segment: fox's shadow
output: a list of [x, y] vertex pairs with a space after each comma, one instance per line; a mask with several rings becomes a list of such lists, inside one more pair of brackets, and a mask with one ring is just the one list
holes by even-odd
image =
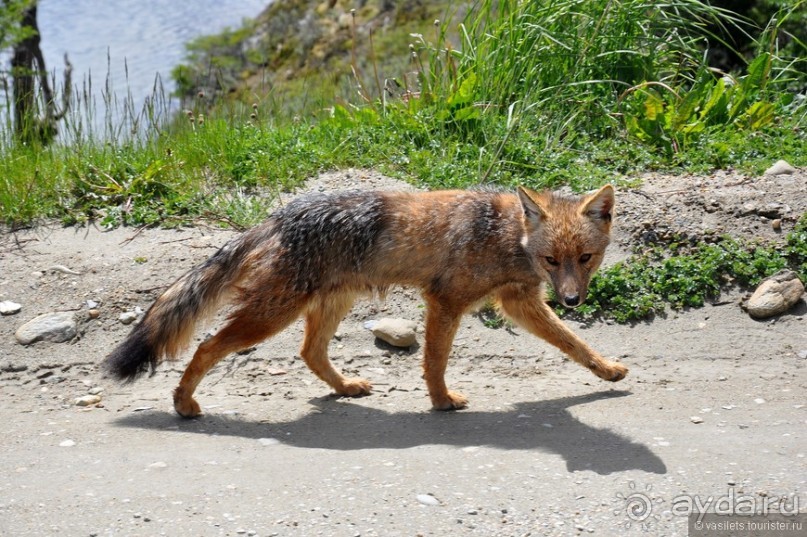
[[623, 391], [603, 391], [584, 395], [517, 404], [514, 409], [505, 411], [415, 412], [389, 412], [380, 409], [340, 402], [331, 397], [320, 398], [310, 401], [318, 409], [292, 421], [271, 423], [247, 421], [235, 416], [206, 415], [198, 420], [183, 420], [174, 414], [160, 411], [129, 414], [114, 421], [119, 426], [162, 430], [170, 429], [193, 433], [251, 438], [275, 438], [284, 444], [298, 447], [338, 450], [379, 449], [400, 449], [423, 445], [488, 446], [508, 450], [538, 450], [557, 454], [564, 457], [569, 472], [587, 470], [607, 474], [635, 469], [663, 475], [667, 471], [664, 462], [646, 446], [609, 430], [592, 427], [575, 418], [567, 408], [581, 404], [594, 403], [599, 400], [631, 395]]

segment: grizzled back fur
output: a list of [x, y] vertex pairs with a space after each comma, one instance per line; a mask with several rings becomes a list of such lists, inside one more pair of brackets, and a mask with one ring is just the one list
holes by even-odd
[[371, 254], [384, 227], [385, 199], [376, 192], [348, 191], [334, 194], [311, 194], [296, 199], [274, 213], [271, 219], [275, 224], [273, 230], [277, 232], [283, 260], [291, 269], [291, 279], [295, 292], [310, 293], [321, 287], [329, 274], [349, 272], [360, 272]]

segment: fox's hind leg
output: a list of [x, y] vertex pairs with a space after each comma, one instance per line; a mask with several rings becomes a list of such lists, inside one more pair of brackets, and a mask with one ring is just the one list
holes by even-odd
[[346, 378], [333, 366], [328, 357], [328, 345], [342, 319], [352, 307], [354, 295], [346, 293], [337, 293], [317, 297], [309, 303], [306, 314], [305, 338], [300, 353], [308, 367], [321, 379], [331, 386], [337, 394], [347, 396], [358, 396], [370, 394], [371, 384], [366, 380], [359, 378]]
[[193, 393], [201, 380], [213, 366], [230, 353], [245, 349], [262, 341], [281, 331], [298, 317], [304, 306], [304, 300], [292, 299], [285, 304], [275, 306], [259, 303], [256, 298], [256, 304], [246, 304], [229, 316], [229, 323], [209, 339], [200, 344], [174, 392], [174, 404], [176, 412], [186, 418], [198, 417], [201, 413], [200, 406], [193, 397]]

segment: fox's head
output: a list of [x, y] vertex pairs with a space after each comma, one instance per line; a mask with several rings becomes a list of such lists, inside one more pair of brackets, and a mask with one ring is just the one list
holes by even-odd
[[565, 197], [549, 192], [540, 193], [520, 187], [517, 192], [524, 212], [525, 234], [521, 242], [530, 256], [535, 268], [544, 279], [551, 281], [559, 302], [572, 309], [583, 303], [586, 297], [590, 279], [601, 263], [609, 241], [614, 201], [614, 188], [610, 185], [606, 185], [594, 193], [580, 197]]

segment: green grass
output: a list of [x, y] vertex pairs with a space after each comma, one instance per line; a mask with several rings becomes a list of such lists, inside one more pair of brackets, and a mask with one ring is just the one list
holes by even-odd
[[266, 215], [249, 197], [259, 192], [263, 197], [287, 189], [324, 170], [351, 167], [371, 167], [429, 188], [468, 187], [484, 181], [505, 186], [523, 184], [536, 188], [570, 185], [577, 190], [589, 189], [607, 182], [628, 183], [639, 173], [650, 170], [677, 171], [707, 171], [731, 165], [757, 173], [779, 157], [797, 166], [807, 165], [802, 132], [772, 128], [752, 133], [727, 131], [717, 133], [669, 159], [624, 134], [606, 139], [580, 132], [573, 140], [554, 140], [544, 132], [522, 129], [508, 133], [506, 118], [488, 122], [491, 131], [484, 143], [476, 143], [462, 133], [449, 133], [422, 115], [393, 110], [382, 116], [370, 108], [349, 110], [338, 106], [328, 117], [282, 125], [223, 117], [208, 118], [202, 125], [186, 123], [161, 136], [113, 144], [93, 143], [45, 148], [9, 147], [0, 163], [0, 213], [5, 224], [22, 226], [42, 218], [59, 218], [70, 224], [95, 220], [107, 225], [175, 224], [199, 216], [220, 214], [240, 226], [251, 225]]
[[718, 298], [721, 292], [731, 286], [746, 288], [758, 285], [761, 280], [787, 268], [795, 271], [802, 281], [807, 281], [807, 215], [804, 215], [791, 233], [787, 235], [785, 246], [780, 249], [759, 244], [745, 243], [726, 237], [713, 244], [700, 244], [693, 248], [674, 245], [668, 248], [658, 247], [602, 270], [592, 278], [589, 300], [573, 313], [585, 317], [597, 316], [611, 318], [619, 322], [639, 321], [664, 313], [667, 307], [677, 310], [703, 306], [705, 302]]

